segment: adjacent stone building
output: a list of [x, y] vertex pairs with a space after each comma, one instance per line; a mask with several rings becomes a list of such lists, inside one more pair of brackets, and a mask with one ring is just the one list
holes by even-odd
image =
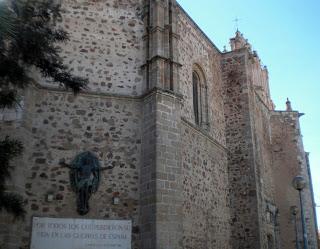
[[[88, 89], [76, 96], [54, 84], [36, 77], [33, 86], [25, 90], [22, 108], [15, 112], [6, 110], [1, 113], [0, 129], [2, 137], [8, 134], [23, 141], [26, 148], [22, 157], [17, 161], [10, 188], [24, 195], [26, 202], [27, 218], [23, 221], [15, 221], [7, 214], [1, 213], [0, 242], [5, 249], [30, 248], [31, 216], [70, 218], [82, 217], [77, 213], [76, 197], [71, 188], [68, 168], [62, 166], [61, 161], [70, 162], [81, 152], [89, 151], [95, 154], [103, 168], [99, 190], [90, 198], [90, 212], [84, 217], [98, 219], [129, 219], [133, 221], [132, 236], [132, 249], [258, 249], [295, 248], [296, 243], [302, 243], [300, 214], [292, 215], [292, 209], [300, 207], [298, 193], [290, 184], [296, 175], [303, 175], [309, 184], [303, 193], [310, 249], [317, 249], [317, 238], [314, 205], [308, 159], [303, 147], [299, 123], [300, 113], [292, 110], [288, 101], [286, 111], [275, 111], [270, 95], [267, 68], [262, 66], [257, 54], [239, 31], [230, 41], [231, 51], [220, 51], [175, 0], [64, 0], [63, 5], [63, 20], [60, 24], [71, 34], [70, 42], [62, 47], [64, 60], [76, 75], [88, 77], [90, 82]], [[115, 196], [119, 198], [119, 205], [112, 202]], [[296, 241], [295, 220], [297, 225], [298, 241]]]

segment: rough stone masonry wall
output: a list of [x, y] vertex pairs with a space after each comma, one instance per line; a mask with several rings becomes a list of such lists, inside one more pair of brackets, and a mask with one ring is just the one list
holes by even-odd
[[[292, 186], [292, 179], [298, 175], [302, 175], [307, 181], [308, 179], [305, 153], [303, 148], [301, 132], [299, 125], [299, 112], [274, 112], [271, 117], [272, 133], [273, 163], [273, 169], [274, 173], [273, 177], [275, 185], [275, 199], [280, 213], [279, 220], [280, 226], [281, 248], [287, 249], [294, 248], [295, 244], [294, 219], [290, 211], [291, 206], [300, 207], [298, 191], [295, 190]], [[305, 208], [306, 218], [306, 223], [308, 228], [309, 248], [317, 248], [316, 235], [313, 217], [314, 217], [312, 203], [311, 193], [309, 187], [309, 183], [307, 183], [307, 187], [303, 192], [303, 203]], [[300, 245], [302, 248], [302, 234], [300, 212], [298, 210], [297, 220]]]
[[[192, 123], [195, 123], [193, 104], [193, 89], [192, 80], [193, 66], [197, 65], [202, 69], [208, 89], [208, 93], [209, 133], [213, 138], [223, 145], [225, 145], [225, 126], [222, 93], [222, 83], [220, 63], [221, 56], [219, 52], [209, 40], [203, 34], [196, 25], [186, 14], [182, 9], [179, 9], [178, 16], [178, 32], [181, 37], [178, 46], [179, 56], [179, 60], [182, 66], [179, 72], [180, 87], [180, 91], [184, 98], [182, 110], [182, 116]], [[200, 100], [205, 102], [205, 99]]]
[[134, 1], [128, 0], [62, 0], [62, 6], [63, 10], [61, 26], [70, 34], [70, 41], [65, 44], [61, 45], [64, 62], [71, 68], [73, 74], [89, 78], [90, 83], [88, 88], [92, 91], [130, 95], [141, 95], [145, 86], [141, 67], [145, 62], [145, 50], [142, 38], [145, 32], [144, 19], [143, 21], [144, 9], [144, 0], [138, 0]]
[[256, 52], [251, 52], [249, 58], [248, 68], [248, 72], [250, 79], [249, 79], [256, 92], [257, 92], [260, 97], [265, 105], [270, 109], [273, 109], [272, 99], [271, 101], [269, 86], [268, 71], [266, 67], [262, 67], [260, 60]]
[[[13, 189], [22, 193], [28, 200], [27, 207], [27, 216], [25, 222], [12, 224], [9, 216], [2, 217], [1, 222], [12, 225], [2, 232], [1, 239], [6, 244], [4, 248], [27, 248], [30, 241], [31, 223], [31, 215], [58, 217], [77, 217], [75, 197], [70, 188], [68, 169], [59, 167], [58, 160], [64, 157], [68, 163], [75, 155], [84, 150], [91, 150], [95, 152], [103, 166], [115, 167], [102, 172], [102, 181], [98, 193], [91, 198], [91, 212], [85, 217], [96, 218], [124, 218], [133, 219], [133, 248], [139, 248], [139, 188], [141, 135], [140, 130], [142, 112], [140, 100], [83, 94], [75, 98], [70, 93], [41, 90], [31, 88], [26, 93], [21, 122], [1, 123], [1, 135], [7, 133], [22, 140], [26, 147], [23, 156], [16, 164], [20, 166], [13, 174]], [[72, 74], [89, 78], [88, 91], [95, 93], [112, 93], [132, 96], [141, 95], [145, 85], [141, 68], [144, 63], [145, 51], [142, 38], [145, 32], [143, 16], [144, 12], [144, 1], [118, 0], [66, 0], [61, 2], [63, 10], [61, 26], [70, 33], [70, 41], [61, 45], [64, 62], [70, 67]], [[116, 206], [110, 205], [113, 192], [120, 192], [121, 205]], [[53, 86], [52, 82], [38, 78], [38, 84]], [[46, 202], [46, 197], [49, 193], [54, 195], [54, 202]], [[18, 231], [20, 236], [15, 237]]]
[[230, 248], [230, 222], [227, 165], [227, 155], [226, 150], [215, 141], [203, 134], [197, 128], [184, 121], [181, 129], [182, 137], [182, 156], [183, 178], [183, 248], [188, 249], [198, 249], [217, 248], [221, 249]]
[[247, 51], [243, 49], [236, 52], [226, 53], [222, 61], [222, 65], [224, 85], [224, 105], [226, 125], [226, 139], [228, 151], [228, 167], [230, 191], [231, 221], [232, 232], [231, 237], [232, 248], [260, 248], [260, 239], [258, 209], [256, 186], [256, 171], [254, 163], [253, 140], [251, 115], [250, 88], [248, 81], [246, 66], [247, 60]]
[[[84, 218], [109, 219], [133, 219], [133, 248], [139, 248], [139, 187], [141, 144], [141, 100], [109, 97], [101, 95], [80, 94], [77, 98], [71, 93], [34, 89], [28, 89], [25, 98], [25, 108], [21, 127], [16, 133], [12, 133], [24, 142], [26, 148], [21, 163], [18, 167], [24, 169], [24, 181], [25, 195], [28, 201], [26, 206], [27, 214], [25, 221], [20, 225], [23, 230], [12, 247], [7, 244], [6, 248], [29, 248], [32, 216], [61, 217], [80, 217], [76, 211], [76, 195], [71, 191], [69, 179], [69, 169], [59, 166], [59, 160], [64, 158], [68, 164], [79, 152], [90, 150], [96, 154], [102, 166], [112, 168], [101, 172], [101, 182], [98, 192], [90, 198], [91, 210]], [[120, 192], [120, 205], [112, 205], [112, 198], [114, 192]], [[51, 203], [46, 200], [47, 194], [51, 194], [55, 197]], [[21, 175], [13, 174], [20, 179]]]
[[[183, 10], [179, 8], [178, 15], [178, 33], [181, 37], [178, 44], [179, 61], [182, 65], [179, 71], [179, 89], [183, 96], [182, 109], [181, 144], [183, 187], [183, 248], [189, 249], [222, 248], [230, 248], [230, 221], [228, 187], [227, 160], [227, 155], [225, 147], [225, 125], [222, 92], [222, 84], [220, 62], [221, 54]], [[193, 102], [193, 89], [192, 74], [195, 67], [199, 70], [204, 78], [202, 83], [207, 86], [208, 116], [208, 128], [195, 125]], [[206, 100], [202, 94], [201, 105]], [[204, 107], [201, 115], [206, 115]]]
[[271, 128], [270, 127], [270, 111], [272, 101], [270, 99], [267, 73], [266, 69], [261, 68], [260, 61], [256, 54], [249, 52], [249, 56], [247, 62], [247, 68], [249, 92], [249, 112], [252, 131], [252, 136], [254, 156], [254, 169], [256, 177], [256, 182], [259, 218], [261, 248], [266, 248], [271, 245], [276, 248], [278, 242], [276, 221], [274, 217], [276, 214], [276, 207], [273, 194], [274, 192], [272, 164]]
[[257, 181], [257, 194], [259, 202], [258, 206], [259, 210], [260, 229], [261, 241], [261, 248], [268, 248], [268, 236], [275, 249], [278, 242], [278, 237], [276, 221], [271, 217], [277, 213], [275, 212], [276, 204], [274, 198], [274, 188], [273, 177], [272, 156], [271, 134], [270, 121], [270, 111], [257, 93], [252, 89], [252, 116], [253, 114], [252, 123], [252, 127], [254, 127], [253, 137], [254, 145], [254, 159]]

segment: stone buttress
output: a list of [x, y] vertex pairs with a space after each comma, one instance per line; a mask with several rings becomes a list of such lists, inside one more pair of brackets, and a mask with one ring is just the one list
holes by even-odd
[[178, 36], [176, 32], [176, 4], [174, 0], [161, 1], [151, 0], [146, 2], [146, 33], [145, 37], [146, 51], [146, 63], [143, 67], [145, 71], [147, 92], [144, 98], [143, 107], [142, 155], [143, 161], [141, 168], [141, 240], [143, 249], [150, 249], [181, 248], [182, 232], [182, 181], [179, 149], [180, 145], [180, 133], [179, 126], [180, 120], [181, 98], [177, 93], [179, 88], [178, 81], [178, 70], [180, 66], [178, 62], [177, 45]]

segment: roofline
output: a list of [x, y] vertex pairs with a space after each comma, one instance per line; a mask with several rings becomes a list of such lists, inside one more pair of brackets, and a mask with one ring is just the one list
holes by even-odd
[[182, 12], [187, 16], [194, 25], [201, 33], [214, 48], [221, 54], [223, 54], [220, 50], [206, 34], [192, 18], [184, 9], [178, 2], [176, 2], [178, 7], [179, 7]]

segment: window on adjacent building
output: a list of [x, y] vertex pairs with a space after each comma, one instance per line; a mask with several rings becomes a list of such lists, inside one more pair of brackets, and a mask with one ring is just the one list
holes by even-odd
[[208, 129], [209, 126], [208, 121], [208, 105], [207, 86], [206, 81], [203, 73], [199, 66], [195, 65], [193, 71], [192, 75], [193, 101], [194, 121], [196, 125], [200, 126], [201, 128]]

